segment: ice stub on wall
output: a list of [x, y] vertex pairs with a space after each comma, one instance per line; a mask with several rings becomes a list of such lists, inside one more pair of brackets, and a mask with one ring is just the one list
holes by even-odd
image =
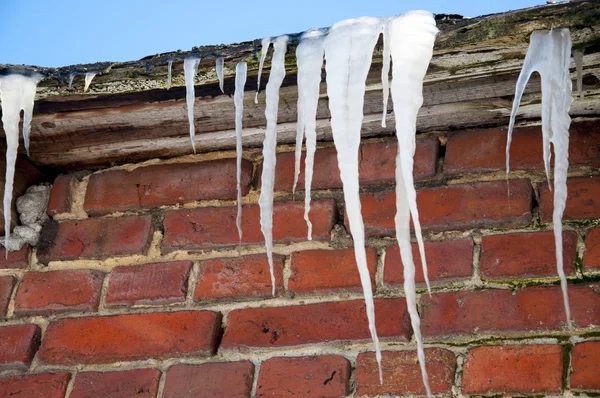
[[236, 65], [235, 90], [234, 96], [235, 112], [236, 149], [236, 168], [237, 190], [237, 211], [236, 224], [240, 242], [242, 238], [241, 220], [242, 210], [241, 174], [242, 150], [242, 130], [243, 108], [244, 90], [247, 74], [247, 66], [246, 62], [241, 62]]
[[583, 61], [584, 49], [580, 48], [573, 51], [573, 57], [576, 65], [577, 87], [578, 96], [583, 99], [584, 98], [583, 87]]
[[516, 116], [525, 87], [532, 73], [537, 72], [541, 75], [542, 97], [542, 125], [544, 165], [549, 184], [551, 152], [551, 144], [554, 151], [554, 195], [553, 226], [554, 230], [557, 272], [560, 278], [566, 316], [568, 326], [571, 327], [571, 320], [566, 278], [564, 272], [563, 263], [562, 218], [566, 203], [567, 193], [567, 181], [569, 134], [570, 119], [569, 110], [573, 99], [571, 95], [572, 85], [569, 69], [572, 42], [568, 28], [563, 28], [547, 31], [536, 31], [532, 33], [528, 50], [524, 62], [523, 68], [517, 81], [515, 97], [511, 113], [507, 138], [506, 157], [507, 176], [510, 170], [509, 165], [510, 144]]
[[224, 63], [224, 58], [222, 57], [217, 57], [216, 60], [216, 71], [219, 83], [219, 87], [222, 93], [224, 93], [224, 77], [223, 73]]
[[267, 54], [269, 46], [272, 41], [272, 37], [267, 37], [262, 39], [261, 44], [261, 55], [259, 63], [259, 67], [257, 85], [257, 89], [254, 101], [256, 105], [258, 102], [258, 95], [260, 91], [260, 85], [262, 72]]
[[389, 94], [390, 89], [389, 86], [389, 74], [390, 70], [391, 56], [389, 34], [389, 21], [384, 20], [383, 35], [383, 49], [382, 70], [381, 74], [383, 97], [383, 110], [381, 126], [385, 128], [386, 124], [388, 104]]
[[190, 139], [194, 154], [196, 152], [195, 143], [194, 139], [195, 135], [194, 114], [195, 91], [194, 86], [195, 78], [200, 61], [200, 57], [189, 57], [184, 60], [184, 75], [186, 87], [186, 100], [189, 128]]

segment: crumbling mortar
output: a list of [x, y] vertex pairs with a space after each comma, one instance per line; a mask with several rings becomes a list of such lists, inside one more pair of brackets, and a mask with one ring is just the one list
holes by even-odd
[[164, 369], [163, 371], [161, 368], [161, 375], [159, 381], [158, 389], [157, 394], [157, 398], [161, 398], [163, 397], [166, 380], [167, 370], [169, 369]]
[[77, 372], [71, 372], [71, 375], [69, 380], [67, 384], [67, 388], [66, 389], [64, 398], [69, 398], [71, 394], [74, 387], [75, 379], [77, 375]]

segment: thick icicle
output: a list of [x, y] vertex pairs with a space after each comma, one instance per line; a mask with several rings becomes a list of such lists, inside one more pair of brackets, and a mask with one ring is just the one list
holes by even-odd
[[257, 85], [257, 89], [254, 101], [256, 105], [258, 102], [258, 95], [260, 91], [260, 84], [262, 72], [264, 64], [267, 54], [269, 46], [272, 42], [272, 38], [271, 37], [267, 37], [262, 39], [261, 44], [261, 55], [259, 65], [259, 67]]
[[195, 78], [200, 61], [200, 57], [189, 57], [184, 60], [184, 73], [186, 88], [186, 100], [189, 128], [190, 139], [194, 154], [196, 152], [195, 143], [194, 139], [195, 135], [194, 114], [195, 91], [194, 86]]
[[6, 156], [6, 166], [5, 185], [3, 207], [5, 218], [5, 247], [8, 247], [11, 221], [11, 208], [16, 159], [19, 142], [19, 130], [20, 114], [23, 110], [23, 135], [28, 152], [30, 124], [32, 117], [37, 84], [41, 79], [42, 75], [25, 76], [17, 74], [8, 75], [0, 77], [0, 97], [2, 108], [2, 120], [6, 138], [7, 149]]
[[382, 383], [381, 356], [378, 336], [376, 331], [373, 295], [370, 276], [366, 259], [364, 225], [361, 213], [361, 206], [359, 192], [359, 148], [360, 144], [366, 79], [371, 65], [373, 51], [382, 30], [382, 21], [376, 18], [361, 18], [338, 22], [332, 26], [325, 40], [326, 77], [332, 131], [334, 142], [337, 152], [338, 162], [351, 234], [354, 241], [355, 256], [363, 290], [370, 333], [372, 338], [379, 367], [379, 376]]
[[244, 90], [247, 74], [247, 66], [246, 62], [241, 62], [236, 65], [235, 90], [234, 96], [235, 112], [236, 147], [237, 165], [236, 175], [237, 181], [237, 204], [238, 208], [236, 222], [240, 243], [242, 238], [241, 220], [242, 210], [241, 174], [242, 148], [242, 130], [243, 108]]
[[381, 75], [383, 95], [383, 108], [382, 121], [381, 126], [385, 128], [386, 126], [387, 111], [388, 107], [389, 91], [389, 75], [391, 58], [390, 54], [389, 33], [389, 21], [384, 20], [383, 37], [383, 51], [382, 70]]
[[506, 157], [507, 175], [509, 171], [509, 156], [510, 146], [515, 119], [525, 87], [532, 73], [537, 72], [541, 75], [542, 89], [542, 124], [544, 163], [547, 175], [549, 175], [550, 163], [550, 144], [552, 144], [555, 156], [554, 165], [554, 199], [553, 222], [555, 242], [557, 272], [560, 278], [563, 295], [567, 324], [571, 327], [570, 310], [567, 287], [567, 283], [563, 267], [562, 218], [566, 203], [567, 193], [567, 185], [569, 130], [570, 123], [569, 110], [573, 99], [571, 95], [572, 85], [569, 71], [571, 48], [571, 39], [569, 30], [564, 28], [547, 31], [536, 31], [531, 35], [529, 48], [525, 58], [524, 64], [516, 85], [516, 92], [511, 113], [507, 140]]
[[275, 39], [274, 44], [274, 51], [269, 79], [266, 88], [266, 104], [265, 115], [267, 123], [263, 145], [263, 169], [261, 177], [261, 191], [259, 199], [261, 231], [264, 234], [271, 277], [272, 287], [272, 294], [275, 295], [275, 280], [274, 276], [272, 251], [273, 247], [272, 229], [273, 221], [273, 197], [276, 160], [277, 132], [276, 133], [279, 99], [279, 90], [285, 76], [285, 55], [287, 47], [288, 36], [280, 36]]
[[224, 93], [224, 77], [223, 73], [224, 63], [224, 58], [222, 57], [217, 57], [216, 60], [216, 72], [218, 77], [220, 90]]
[[167, 84], [167, 89], [168, 91], [171, 87], [172, 79], [172, 68], [173, 60], [169, 60], [167, 61], [168, 65], [168, 69]]
[[583, 61], [584, 49], [580, 48], [573, 51], [573, 55], [576, 66], [577, 82], [577, 88], [578, 96], [582, 99], [584, 98], [583, 87]]
[[420, 329], [420, 321], [416, 303], [415, 274], [415, 267], [410, 239], [410, 220], [412, 215], [413, 222], [422, 260], [423, 271], [429, 288], [424, 250], [416, 201], [416, 193], [413, 180], [413, 160], [416, 144], [416, 122], [418, 112], [423, 102], [423, 81], [430, 61], [432, 57], [435, 38], [438, 31], [432, 14], [424, 11], [413, 11], [395, 18], [389, 22], [389, 45], [393, 62], [392, 95], [398, 143], [398, 152], [396, 162], [396, 202], [397, 210], [395, 221], [397, 238], [404, 270], [404, 287], [408, 310], [417, 346], [417, 352], [423, 380], [428, 396], [431, 396]]
[[319, 96], [324, 54], [325, 31], [318, 29], [311, 29], [302, 36], [296, 52], [298, 71], [298, 123], [296, 141], [295, 166], [295, 173], [293, 191], [295, 191], [300, 171], [301, 151], [303, 136], [306, 135], [305, 182], [305, 210], [304, 217], [307, 223], [308, 231], [308, 240], [312, 240], [312, 224], [309, 218], [311, 195], [311, 186], [313, 173], [314, 157], [316, 149], [316, 116]]
[[87, 91], [92, 81], [97, 74], [99, 72], [86, 72], [85, 75], [85, 79], [84, 92], [88, 92]]

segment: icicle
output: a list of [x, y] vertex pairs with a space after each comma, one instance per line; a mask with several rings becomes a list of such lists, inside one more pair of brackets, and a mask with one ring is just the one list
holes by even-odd
[[70, 89], [72, 88], [72, 84], [76, 73], [72, 71], [69, 73], [68, 88]]
[[87, 91], [93, 79], [97, 74], [99, 72], [86, 72], [85, 75], [85, 81], [84, 92], [88, 92]]
[[583, 87], [583, 61], [584, 49], [580, 48], [573, 51], [573, 55], [575, 62], [576, 66], [577, 82], [577, 86], [578, 96], [582, 99], [584, 98]]
[[220, 90], [224, 93], [224, 78], [223, 74], [224, 62], [224, 58], [222, 57], [217, 57], [216, 60], [216, 72], [218, 77]]
[[541, 75], [542, 89], [542, 125], [544, 161], [547, 176], [549, 176], [550, 162], [550, 144], [552, 144], [555, 156], [554, 165], [554, 199], [553, 222], [555, 242], [557, 272], [560, 278], [563, 295], [567, 324], [571, 328], [570, 308], [569, 304], [566, 279], [563, 268], [562, 219], [567, 197], [567, 184], [569, 129], [570, 123], [569, 110], [573, 100], [571, 96], [572, 86], [569, 69], [570, 64], [571, 44], [570, 31], [566, 28], [547, 31], [536, 31], [531, 35], [529, 48], [525, 58], [524, 65], [517, 82], [515, 97], [511, 113], [507, 139], [506, 157], [507, 175], [509, 171], [509, 156], [510, 146], [515, 119], [526, 84], [533, 72], [537, 72]]
[[293, 191], [295, 190], [300, 170], [301, 150], [303, 136], [306, 134], [305, 185], [305, 210], [304, 217], [307, 223], [308, 231], [308, 240], [312, 240], [312, 224], [309, 219], [311, 196], [311, 187], [316, 146], [316, 117], [319, 95], [324, 55], [325, 31], [318, 29], [311, 29], [302, 36], [296, 52], [298, 71], [298, 121], [296, 141], [295, 166], [295, 173]]
[[186, 101], [189, 125], [189, 129], [190, 139], [194, 154], [196, 152], [195, 143], [194, 139], [195, 135], [194, 112], [195, 93], [194, 84], [195, 78], [200, 61], [200, 57], [189, 57], [184, 60], [184, 73], [186, 88]]
[[259, 198], [261, 230], [265, 238], [265, 242], [270, 270], [272, 286], [272, 294], [275, 295], [275, 280], [274, 276], [272, 252], [273, 244], [272, 234], [273, 214], [273, 197], [276, 157], [277, 135], [276, 129], [278, 112], [279, 98], [279, 90], [285, 76], [285, 55], [287, 47], [288, 36], [280, 36], [274, 40], [274, 51], [269, 79], [266, 89], [266, 104], [265, 115], [267, 123], [263, 145], [263, 169], [261, 179], [261, 193]]
[[420, 321], [416, 303], [415, 269], [410, 238], [410, 219], [412, 218], [421, 255], [423, 271], [429, 293], [431, 293], [427, 274], [427, 269], [418, 212], [416, 202], [416, 193], [413, 180], [413, 160], [416, 144], [416, 122], [418, 112], [423, 102], [423, 81], [430, 61], [432, 57], [435, 38], [438, 31], [432, 14], [424, 11], [413, 11], [395, 18], [389, 22], [389, 35], [391, 54], [393, 61], [392, 95], [398, 142], [398, 152], [396, 162], [396, 204], [397, 210], [395, 221], [397, 238], [404, 270], [404, 287], [408, 310], [417, 346], [417, 352], [423, 380], [428, 396], [431, 396], [420, 329]]
[[168, 91], [171, 87], [172, 79], [172, 68], [173, 60], [168, 60], [168, 68], [167, 85], [167, 89]]
[[242, 130], [243, 108], [244, 90], [247, 74], [247, 66], [246, 62], [241, 62], [236, 65], [235, 91], [234, 96], [235, 111], [236, 109], [235, 118], [236, 142], [237, 170], [236, 174], [237, 178], [237, 200], [238, 210], [236, 220], [236, 224], [240, 241], [241, 243], [242, 237], [241, 221], [242, 209], [241, 174], [242, 148]]
[[[11, 208], [16, 159], [19, 142], [19, 130], [20, 114], [23, 110], [23, 134], [28, 154], [29, 154], [29, 134], [32, 117], [37, 84], [41, 79], [42, 75], [25, 76], [17, 74], [8, 75], [0, 77], [0, 99], [2, 107], [2, 120], [7, 142], [5, 185], [3, 207], [5, 217], [5, 247], [8, 247], [8, 242], [10, 233], [11, 217]], [[8, 248], [5, 253], [8, 254]]]
[[389, 75], [391, 58], [390, 56], [389, 33], [389, 22], [384, 20], [383, 37], [383, 51], [382, 70], [381, 75], [383, 95], [383, 110], [382, 121], [381, 126], [385, 128], [386, 126], [387, 111], [388, 107], [389, 90]]
[[367, 266], [364, 230], [359, 193], [359, 152], [366, 80], [371, 64], [373, 51], [382, 30], [381, 20], [374, 18], [361, 18], [336, 23], [331, 28], [325, 40], [326, 78], [331, 116], [331, 126], [338, 159], [338, 165], [342, 182], [350, 229], [354, 242], [355, 257], [363, 289], [370, 332], [373, 342], [379, 367], [379, 376], [382, 383], [381, 356], [378, 336], [376, 331], [373, 295], [370, 274]]
[[260, 84], [262, 72], [264, 64], [267, 54], [269, 46], [272, 42], [272, 38], [271, 37], [267, 37], [262, 39], [261, 44], [261, 55], [259, 65], [259, 67], [257, 85], [257, 89], [254, 100], [255, 104], [258, 104], [258, 95], [260, 91]]

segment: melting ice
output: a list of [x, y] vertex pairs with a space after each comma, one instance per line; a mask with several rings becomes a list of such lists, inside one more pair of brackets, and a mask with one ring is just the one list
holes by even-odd
[[85, 79], [84, 92], [88, 92], [87, 91], [92, 81], [97, 74], [99, 72], [86, 72], [85, 75]]
[[172, 79], [172, 68], [173, 60], [168, 60], [168, 68], [167, 85], [167, 89], [168, 91], [171, 87]]
[[529, 48], [525, 58], [523, 68], [517, 81], [515, 97], [511, 113], [507, 139], [506, 156], [507, 176], [510, 170], [509, 165], [510, 147], [515, 120], [525, 87], [532, 73], [537, 72], [541, 75], [542, 101], [542, 125], [544, 165], [549, 184], [551, 149], [551, 143], [555, 154], [554, 164], [554, 195], [553, 226], [554, 230], [557, 272], [560, 278], [563, 295], [567, 324], [571, 327], [570, 309], [567, 288], [567, 284], [563, 266], [562, 217], [565, 208], [567, 195], [567, 181], [569, 134], [570, 119], [569, 110], [573, 100], [571, 95], [572, 85], [569, 71], [571, 48], [571, 39], [569, 30], [564, 28], [547, 31], [536, 31], [531, 35]]
[[218, 77], [220, 90], [224, 93], [224, 77], [223, 73], [224, 63], [224, 58], [222, 57], [217, 57], [216, 60], [216, 72]]
[[260, 84], [262, 72], [264, 64], [267, 54], [269, 46], [272, 42], [272, 38], [271, 37], [267, 37], [262, 39], [261, 44], [261, 55], [259, 65], [259, 67], [257, 85], [257, 89], [254, 101], [256, 105], [258, 102], [258, 96], [260, 89]]
[[236, 65], [235, 90], [234, 96], [235, 112], [236, 149], [236, 158], [237, 198], [237, 203], [238, 209], [236, 221], [240, 243], [242, 238], [241, 220], [242, 210], [241, 174], [242, 148], [242, 130], [243, 108], [244, 90], [247, 74], [247, 66], [246, 62], [241, 62]]
[[194, 114], [195, 91], [194, 87], [194, 83], [200, 61], [200, 57], [189, 57], [184, 60], [184, 73], [186, 88], [186, 101], [189, 125], [189, 129], [190, 139], [194, 154], [196, 152], [195, 143], [194, 139], [195, 135]]

